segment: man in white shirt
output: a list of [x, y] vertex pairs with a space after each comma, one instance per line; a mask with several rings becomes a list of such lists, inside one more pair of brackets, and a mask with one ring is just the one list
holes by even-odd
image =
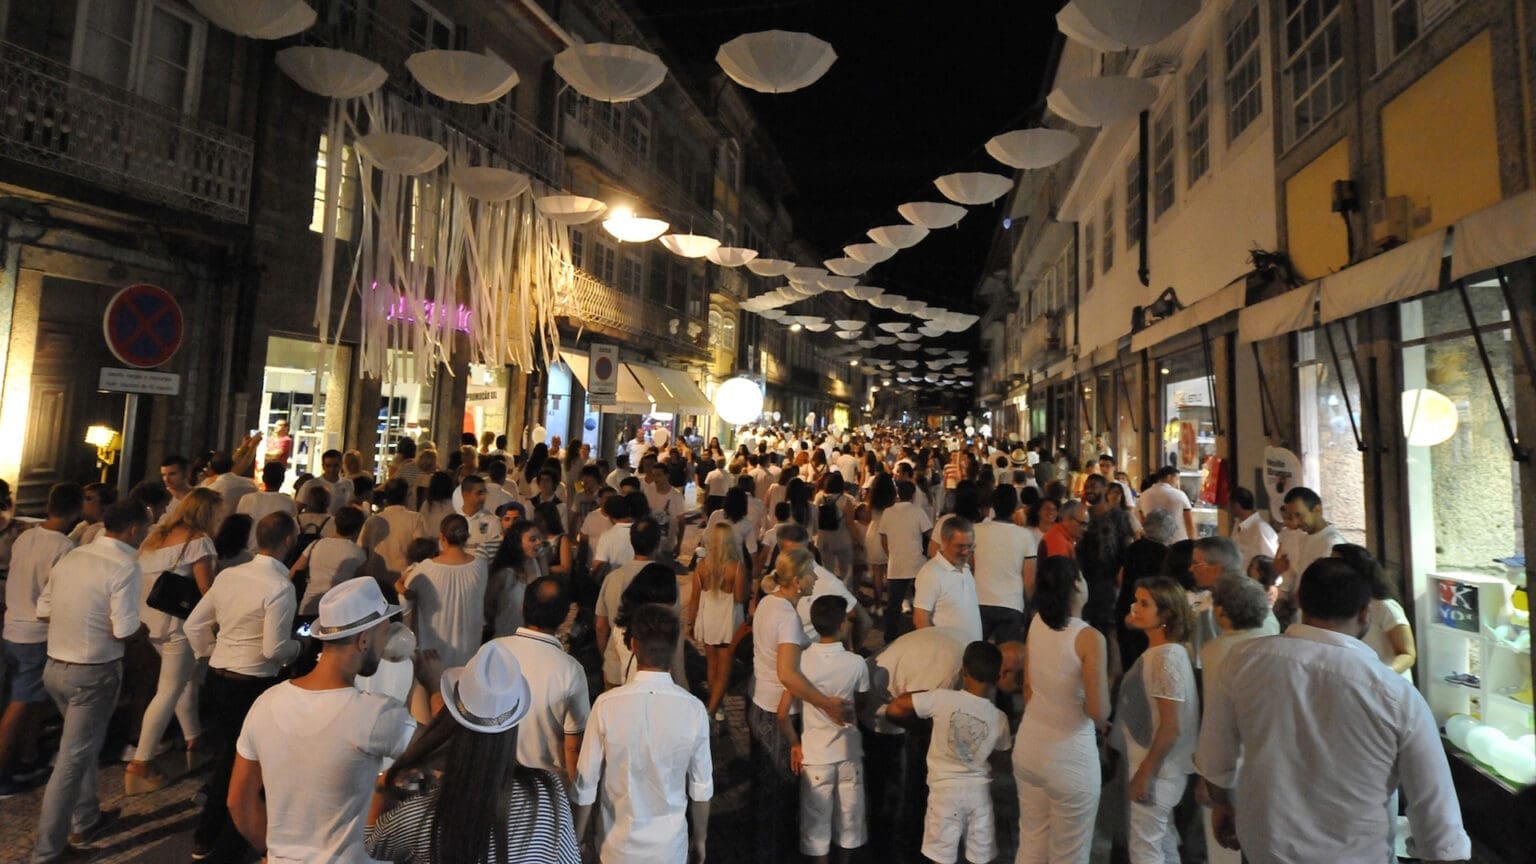
[[581, 663], [565, 652], [558, 636], [559, 628], [566, 618], [570, 605], [569, 596], [558, 579], [544, 576], [529, 585], [525, 595], [523, 612], [525, 624], [512, 635], [494, 640], [516, 657], [530, 688], [531, 705], [530, 714], [520, 726], [518, 737], [518, 762], [522, 765], [556, 772], [574, 787], [576, 780], [576, 769], [590, 708], [586, 675]]
[[724, 505], [724, 500], [727, 493], [735, 484], [735, 477], [730, 473], [726, 464], [720, 464], [706, 475], [705, 480], [706, 497], [705, 508], [706, 515], [709, 515]]
[[162, 483], [171, 494], [173, 500], [166, 513], [171, 514], [191, 490], [190, 479], [190, 462], [183, 456], [173, 455], [165, 458], [159, 467], [159, 472]]
[[987, 638], [994, 641], [1022, 639], [1024, 627], [1024, 582], [1026, 565], [1035, 554], [1030, 531], [1012, 522], [1018, 504], [1017, 493], [1012, 485], [1002, 484], [993, 491], [992, 518], [975, 525], [975, 584], [983, 631]]
[[1173, 466], [1166, 465], [1158, 469], [1155, 475], [1156, 482], [1141, 494], [1137, 502], [1138, 511], [1143, 515], [1154, 510], [1160, 510], [1168, 513], [1174, 518], [1175, 532], [1172, 543], [1195, 537], [1191, 501], [1179, 486], [1179, 470]]
[[630, 467], [630, 462], [628, 452], [619, 452], [615, 458], [615, 467], [607, 476], [604, 481], [607, 486], [617, 490], [624, 479], [633, 476]]
[[43, 798], [37, 840], [30, 860], [48, 863], [62, 858], [71, 846], [82, 846], [97, 838], [116, 818], [119, 811], [102, 811], [97, 798], [97, 762], [121, 686], [123, 642], [138, 630], [140, 594], [143, 578], [136, 551], [149, 532], [150, 514], [143, 506], [127, 500], [110, 506], [103, 515], [104, 532], [94, 543], [66, 554], [52, 569], [37, 601], [36, 618], [49, 624], [44, 685], [65, 720], [57, 758]]
[[846, 484], [851, 488], [857, 488], [858, 484], [859, 459], [852, 454], [852, 445], [846, 445], [839, 453], [836, 458], [836, 468], [843, 476]]
[[604, 511], [613, 522], [612, 527], [601, 535], [595, 543], [592, 551], [594, 580], [601, 583], [608, 572], [632, 561], [636, 554], [632, 541], [632, 530], [634, 522], [647, 514], [632, 513], [631, 496], [614, 494], [605, 502]]
[[5, 584], [4, 661], [11, 670], [9, 702], [0, 718], [0, 794], [24, 791], [24, 786], [11, 778], [19, 750], [34, 745], [45, 706], [50, 698], [43, 682], [47, 658], [48, 622], [37, 617], [37, 602], [46, 587], [51, 569], [76, 546], [65, 533], [82, 510], [83, 488], [75, 483], [54, 484], [48, 495], [46, 521], [17, 535], [11, 550], [9, 571]]
[[[256, 699], [277, 682], [280, 669], [298, 657], [303, 645], [290, 635], [297, 605], [288, 569], [283, 563], [297, 539], [297, 524], [291, 515], [279, 511], [263, 518], [256, 526], [258, 553], [251, 561], [223, 571], [186, 620], [184, 630], [196, 657], [210, 660], [203, 701], [212, 711], [211, 726], [232, 732], [240, 728]], [[237, 753], [235, 735], [230, 733], [217, 756], [207, 798], [194, 833], [194, 853], [237, 857], [245, 845], [227, 809], [228, 786]]]
[[[404, 704], [389, 695], [359, 691], [355, 679], [377, 673], [393, 619], [402, 608], [387, 604], [376, 582], [358, 578], [334, 587], [322, 600], [313, 636], [325, 644], [314, 669], [307, 675], [272, 687], [255, 700], [240, 730], [228, 796], [230, 815], [246, 842], [273, 861], [318, 860], [348, 862], [367, 860], [363, 850], [364, 827], [374, 783], [384, 760], [401, 756], [417, 728]], [[428, 688], [436, 686], [438, 668], [423, 657], [416, 660], [415, 671]]]
[[354, 488], [351, 480], [340, 476], [342, 454], [338, 449], [328, 449], [321, 455], [321, 465], [322, 473], [311, 480], [327, 490], [330, 497], [328, 512], [333, 517], [352, 499]]
[[495, 557], [503, 538], [500, 519], [485, 509], [487, 497], [487, 484], [481, 476], [472, 474], [464, 478], [460, 485], [463, 500], [462, 513], [468, 522], [469, 539], [465, 546], [467, 551], [489, 561]]
[[[682, 492], [671, 485], [668, 473], [664, 466], [657, 463], [649, 470], [650, 487], [643, 490], [650, 508], [650, 514], [655, 520], [662, 533], [661, 543], [656, 553], [664, 560], [675, 557], [682, 535], [687, 508]], [[721, 491], [722, 503], [725, 492]]]
[[687, 860], [705, 861], [710, 800], [714, 792], [708, 717], [703, 703], [673, 681], [669, 671], [681, 626], [674, 609], [651, 603], [636, 610], [626, 631], [638, 670], [630, 683], [601, 694], [593, 705], [579, 759], [573, 793], [576, 836], [584, 836], [594, 806], [601, 794], [599, 859], [610, 864], [681, 864]]
[[974, 527], [970, 521], [957, 515], [951, 515], [940, 530], [939, 553], [921, 568], [915, 579], [914, 624], [917, 629], [933, 626], [952, 627], [965, 634], [967, 641], [982, 640], [983, 633], [976, 587], [968, 563], [975, 546]]
[[884, 630], [888, 642], [895, 640], [904, 602], [909, 595], [918, 572], [926, 562], [924, 534], [932, 529], [933, 523], [924, 510], [917, 506], [913, 499], [917, 487], [909, 480], [897, 481], [898, 503], [886, 509], [881, 515], [879, 531], [882, 545], [888, 556], [887, 575], [889, 594], [885, 612]]
[[1276, 571], [1280, 574], [1282, 590], [1291, 597], [1298, 588], [1302, 576], [1314, 561], [1331, 556], [1334, 546], [1348, 542], [1333, 524], [1324, 519], [1322, 501], [1316, 492], [1306, 487], [1295, 487], [1287, 492], [1284, 498], [1282, 511], [1285, 515], [1287, 524], [1305, 532], [1305, 537], [1300, 538], [1294, 557], [1288, 551], [1280, 553], [1275, 560]]
[[[834, 573], [818, 563], [813, 565], [815, 583], [809, 594], [799, 598], [796, 603], [796, 609], [801, 619], [808, 640], [813, 642], [820, 638], [813, 622], [811, 612], [814, 601], [823, 596], [837, 596], [843, 598], [846, 604], [848, 620], [852, 623], [852, 645], [862, 645], [871, 623], [868, 613], [857, 601], [854, 595]], [[795, 523], [789, 523], [778, 528], [776, 532], [776, 542], [781, 553], [797, 548], [809, 550], [810, 535], [805, 528]]]
[[221, 451], [213, 453], [208, 462], [208, 469], [213, 475], [204, 485], [219, 493], [221, 498], [215, 524], [219, 524], [230, 515], [235, 514], [244, 496], [257, 492], [258, 488], [254, 481], [248, 478], [234, 473], [235, 461], [230, 454]]
[[1375, 862], [1391, 860], [1390, 826], [1397, 814], [1387, 804], [1401, 785], [1419, 858], [1428, 861], [1466, 860], [1472, 852], [1434, 716], [1413, 684], [1384, 664], [1360, 638], [1368, 627], [1371, 580], [1341, 561], [1324, 557], [1309, 567], [1298, 590], [1302, 621], [1280, 637], [1255, 639], [1234, 647], [1205, 687], [1205, 707], [1195, 762], [1211, 793], [1213, 826], [1218, 841], [1256, 864], [1291, 862]]
[[1278, 535], [1263, 514], [1255, 510], [1255, 499], [1252, 491], [1244, 487], [1237, 487], [1232, 490], [1228, 507], [1233, 523], [1231, 535], [1241, 555], [1241, 569], [1244, 574], [1253, 558], [1261, 555], [1274, 558], [1278, 551]]
[[405, 551], [412, 541], [427, 534], [421, 513], [404, 505], [412, 490], [403, 479], [396, 478], [384, 484], [381, 494], [385, 506], [380, 512], [369, 517], [365, 522], [358, 543], [366, 551], [378, 557], [374, 563], [381, 572], [371, 574], [383, 585], [393, 585], [400, 577], [408, 564]]
[[611, 643], [612, 621], [617, 614], [623, 594], [640, 570], [653, 561], [660, 541], [660, 529], [651, 517], [643, 517], [632, 524], [618, 523], [604, 537], [623, 531], [627, 534], [633, 551], [630, 559], [604, 575], [594, 610], [597, 647], [603, 658], [603, 678], [606, 685], [615, 686], [623, 683], [624, 675], [621, 656], [617, 653], [617, 643]]
[[252, 527], [249, 534], [247, 548], [252, 550], [257, 549], [256, 526], [266, 516], [272, 513], [281, 512], [296, 517], [297, 511], [293, 497], [280, 491], [286, 472], [285, 464], [278, 462], [270, 462], [263, 466], [262, 475], [263, 491], [246, 494], [240, 500], [236, 508], [237, 513], [250, 516], [252, 521]]

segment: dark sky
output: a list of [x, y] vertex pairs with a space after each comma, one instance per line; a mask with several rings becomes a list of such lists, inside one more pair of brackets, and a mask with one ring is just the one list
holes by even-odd
[[[720, 44], [743, 33], [769, 29], [805, 31], [831, 42], [839, 57], [825, 76], [808, 88], [790, 94], [766, 95], [744, 90], [786, 164], [799, 195], [788, 203], [799, 236], [819, 249], [825, 258], [842, 257], [841, 246], [868, 241], [863, 232], [879, 225], [904, 223], [894, 208], [908, 200], [945, 200], [931, 183], [936, 176], [962, 170], [1012, 173], [981, 150], [987, 138], [1035, 118], [1041, 78], [1050, 54], [1059, 0], [794, 0], [772, 4], [763, 0], [633, 0], [648, 28], [665, 42], [671, 61], [697, 82], [718, 71], [713, 57]], [[974, 311], [971, 296], [996, 227], [999, 204], [975, 208], [956, 227], [933, 232], [925, 240], [872, 270], [860, 281], [950, 308]]]

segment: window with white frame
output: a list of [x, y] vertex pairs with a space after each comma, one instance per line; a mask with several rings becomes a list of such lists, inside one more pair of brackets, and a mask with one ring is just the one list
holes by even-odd
[[[338, 209], [335, 235], [342, 240], [351, 240], [356, 229], [358, 182], [358, 169], [352, 146], [344, 145], [341, 151], [340, 178], [338, 188]], [[309, 230], [319, 233], [324, 231], [326, 199], [326, 189], [329, 173], [329, 136], [321, 133], [317, 150], [312, 217]]]
[[420, 50], [435, 49], [449, 49], [453, 47], [454, 25], [452, 20], [436, 9], [422, 0], [412, 0], [408, 31], [412, 46]]
[[1083, 288], [1085, 293], [1093, 289], [1096, 279], [1096, 236], [1095, 227], [1092, 221], [1084, 222], [1082, 230], [1082, 241], [1081, 248], [1084, 267], [1083, 272]]
[[79, 0], [72, 65], [85, 73], [183, 113], [195, 112], [207, 27], [202, 17], [164, 0]]
[[569, 229], [569, 246], [571, 263], [575, 267], [584, 269], [584, 255], [585, 235], [583, 230], [575, 227]]
[[612, 246], [594, 238], [588, 253], [589, 265], [587, 269], [593, 276], [606, 285], [613, 286], [616, 281], [616, 251]]
[[1460, 0], [1377, 0], [1378, 22], [1377, 31], [1380, 43], [1379, 56], [1383, 65], [1395, 58], [1445, 15]]
[[1186, 113], [1187, 183], [1192, 184], [1206, 173], [1209, 167], [1209, 81], [1207, 56], [1203, 53], [1192, 66], [1186, 78], [1185, 87]]
[[[1143, 207], [1141, 176], [1141, 161], [1139, 155], [1133, 154], [1126, 167], [1125, 176], [1126, 197], [1125, 218], [1126, 241], [1128, 249], [1134, 247], [1139, 241], [1142, 233]], [[1104, 267], [1106, 272], [1111, 268], [1110, 252], [1106, 249], [1106, 259]], [[1113, 209], [1107, 204], [1105, 210], [1107, 220]]]
[[1175, 107], [1169, 104], [1153, 122], [1153, 144], [1154, 162], [1151, 183], [1153, 211], [1154, 218], [1159, 217], [1169, 210], [1175, 201], [1176, 138], [1174, 128]]
[[1286, 16], [1284, 38], [1286, 62], [1283, 77], [1287, 105], [1288, 140], [1294, 142], [1305, 136], [1344, 103], [1346, 97], [1343, 67], [1344, 51], [1341, 0], [1286, 0], [1284, 5]]
[[651, 130], [651, 118], [648, 110], [637, 104], [632, 104], [629, 110], [624, 111], [624, 146], [639, 157], [648, 157], [650, 148]]
[[638, 296], [641, 292], [642, 282], [642, 265], [640, 253], [632, 248], [626, 248], [623, 253], [619, 264], [618, 287], [626, 293]]
[[1227, 12], [1224, 20], [1225, 30], [1225, 91], [1227, 110], [1227, 141], [1232, 142], [1261, 115], [1263, 110], [1261, 57], [1262, 32], [1258, 0], [1237, 0]]

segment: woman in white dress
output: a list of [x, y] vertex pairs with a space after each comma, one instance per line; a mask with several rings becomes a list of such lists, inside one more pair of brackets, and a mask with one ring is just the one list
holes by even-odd
[[722, 720], [721, 705], [728, 684], [731, 665], [731, 644], [744, 618], [744, 604], [748, 580], [745, 575], [741, 545], [737, 541], [736, 534], [730, 523], [716, 523], [709, 531], [706, 542], [706, 556], [694, 570], [688, 608], [693, 621], [693, 637], [705, 650], [710, 695], [707, 707], [710, 716]]
[[880, 522], [885, 510], [897, 503], [897, 495], [894, 481], [888, 473], [879, 470], [874, 476], [868, 487], [866, 499], [870, 516], [864, 535], [869, 575], [875, 603], [874, 615], [882, 615], [884, 610], [884, 589], [888, 563], [888, 555], [881, 541], [879, 530]]
[[467, 520], [461, 514], [451, 514], [442, 520], [439, 536], [440, 552], [437, 556], [420, 562], [398, 581], [396, 590], [413, 603], [418, 644], [420, 648], [436, 650], [446, 667], [463, 666], [479, 647], [482, 635], [487, 581], [487, 563], [484, 558], [464, 549], [469, 534]]
[[181, 728], [189, 758], [197, 751], [202, 729], [198, 713], [197, 663], [183, 629], [183, 619], [149, 607], [146, 601], [158, 578], [194, 580], [200, 593], [207, 593], [214, 579], [217, 554], [211, 535], [219, 510], [222, 496], [208, 487], [193, 488], [166, 523], [152, 531], [138, 552], [145, 583], [141, 596], [140, 618], [148, 630], [151, 644], [161, 658], [161, 670], [155, 694], [145, 711], [134, 759], [127, 766], [124, 778], [125, 795], [137, 795], [157, 790], [170, 782], [166, 775], [155, 769], [150, 762], [174, 713]]

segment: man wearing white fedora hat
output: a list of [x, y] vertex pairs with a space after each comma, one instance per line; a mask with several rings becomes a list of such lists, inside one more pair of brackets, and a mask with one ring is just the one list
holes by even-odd
[[[399, 757], [414, 736], [417, 726], [403, 703], [387, 695], [361, 692], [354, 687], [355, 678], [377, 672], [399, 606], [387, 604], [375, 579], [355, 578], [334, 587], [323, 596], [311, 635], [325, 644], [316, 667], [308, 675], [276, 685], [261, 695], [250, 710], [239, 736], [228, 801], [231, 816], [245, 839], [274, 860], [319, 860], [365, 863], [364, 827], [373, 787], [383, 759]], [[424, 687], [436, 690], [441, 668], [433, 652], [424, 652], [416, 659], [416, 672]]]

